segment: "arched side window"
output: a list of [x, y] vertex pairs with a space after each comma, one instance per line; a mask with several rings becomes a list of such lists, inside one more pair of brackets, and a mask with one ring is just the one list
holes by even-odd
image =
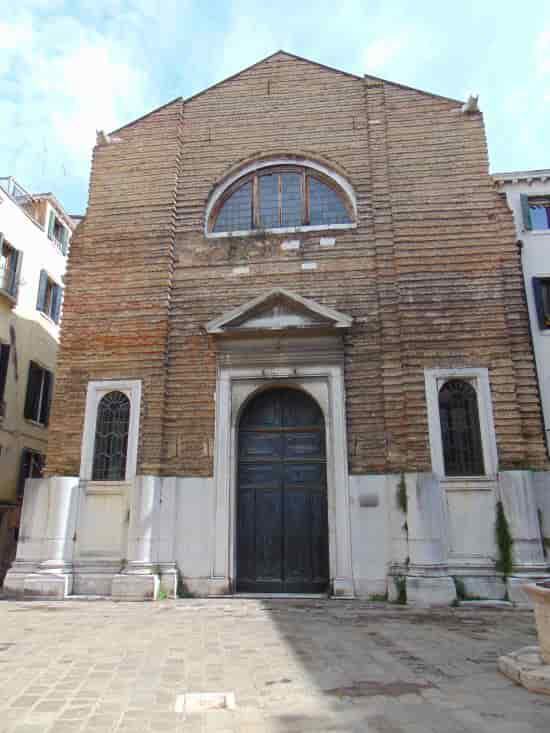
[[232, 183], [216, 201], [208, 217], [208, 231], [215, 234], [296, 228], [304, 226], [325, 227], [354, 224], [354, 208], [347, 194], [333, 179], [316, 169], [297, 165], [275, 165], [260, 168], [243, 176]]
[[121, 481], [126, 479], [126, 466], [130, 417], [130, 400], [125, 394], [119, 391], [112, 391], [103, 396], [98, 404], [93, 457], [92, 480], [97, 481]]
[[485, 474], [477, 395], [475, 388], [465, 380], [459, 379], [450, 379], [443, 384], [439, 391], [439, 407], [444, 465], [446, 476], [480, 476]]

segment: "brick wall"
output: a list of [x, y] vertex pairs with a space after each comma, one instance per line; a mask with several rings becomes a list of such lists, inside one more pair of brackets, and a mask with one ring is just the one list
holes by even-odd
[[[140, 378], [144, 380], [139, 472], [169, 475], [211, 475], [214, 431], [215, 343], [203, 332], [206, 322], [272, 287], [281, 286], [353, 315], [354, 324], [344, 343], [350, 464], [353, 473], [430, 467], [423, 369], [432, 366], [487, 366], [490, 370], [499, 450], [502, 462], [544, 462], [541, 423], [511, 216], [496, 194], [487, 172], [487, 154], [481, 115], [462, 115], [459, 103], [376, 80], [344, 75], [284, 54], [278, 54], [184, 103], [176, 101], [116, 133], [123, 141], [95, 149], [87, 219], [73, 238], [48, 463], [49, 473], [78, 474], [86, 382], [95, 378]], [[282, 235], [211, 240], [204, 237], [204, 210], [212, 187], [246, 161], [278, 154], [304, 156], [318, 160], [348, 177], [358, 196], [358, 228], [336, 233], [336, 247], [320, 248], [319, 233], [300, 234], [300, 251], [281, 251]], [[248, 275], [236, 276], [232, 270], [243, 263], [251, 267]], [[315, 260], [317, 270], [301, 271], [303, 260]]]

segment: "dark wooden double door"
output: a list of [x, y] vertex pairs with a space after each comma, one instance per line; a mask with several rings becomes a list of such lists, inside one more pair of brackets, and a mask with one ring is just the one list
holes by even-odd
[[261, 393], [250, 402], [240, 421], [238, 447], [237, 560], [237, 591], [260, 593], [321, 593], [327, 591], [329, 580], [325, 437], [323, 415], [317, 403], [305, 393], [291, 389], [275, 389]]

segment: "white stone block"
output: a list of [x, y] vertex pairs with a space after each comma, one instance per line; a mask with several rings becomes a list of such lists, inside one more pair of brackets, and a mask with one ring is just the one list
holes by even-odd
[[157, 599], [160, 584], [158, 575], [148, 574], [119, 574], [114, 577], [112, 583], [111, 594], [114, 601], [152, 601]]
[[304, 270], [313, 270], [317, 269], [318, 266], [316, 262], [303, 262], [301, 265], [301, 269]]
[[334, 237], [321, 237], [320, 240], [320, 246], [325, 247], [330, 247], [335, 246], [336, 241]]
[[31, 575], [26, 577], [24, 583], [24, 595], [25, 599], [40, 598], [45, 598], [62, 600], [72, 593], [72, 575], [66, 574], [41, 573]]
[[407, 576], [406, 582], [407, 594], [407, 604], [423, 607], [440, 606], [447, 606], [453, 603], [456, 599], [456, 595], [455, 584], [450, 576], [432, 577]]

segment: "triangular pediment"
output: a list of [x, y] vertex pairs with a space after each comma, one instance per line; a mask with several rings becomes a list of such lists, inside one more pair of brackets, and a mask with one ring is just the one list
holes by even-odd
[[335, 329], [348, 328], [352, 322], [352, 318], [345, 314], [322, 305], [313, 300], [304, 298], [290, 291], [279, 288], [270, 291], [224, 314], [208, 323], [206, 327], [207, 332], [212, 334], [233, 333], [238, 332], [242, 333], [264, 331], [286, 331], [296, 329]]

